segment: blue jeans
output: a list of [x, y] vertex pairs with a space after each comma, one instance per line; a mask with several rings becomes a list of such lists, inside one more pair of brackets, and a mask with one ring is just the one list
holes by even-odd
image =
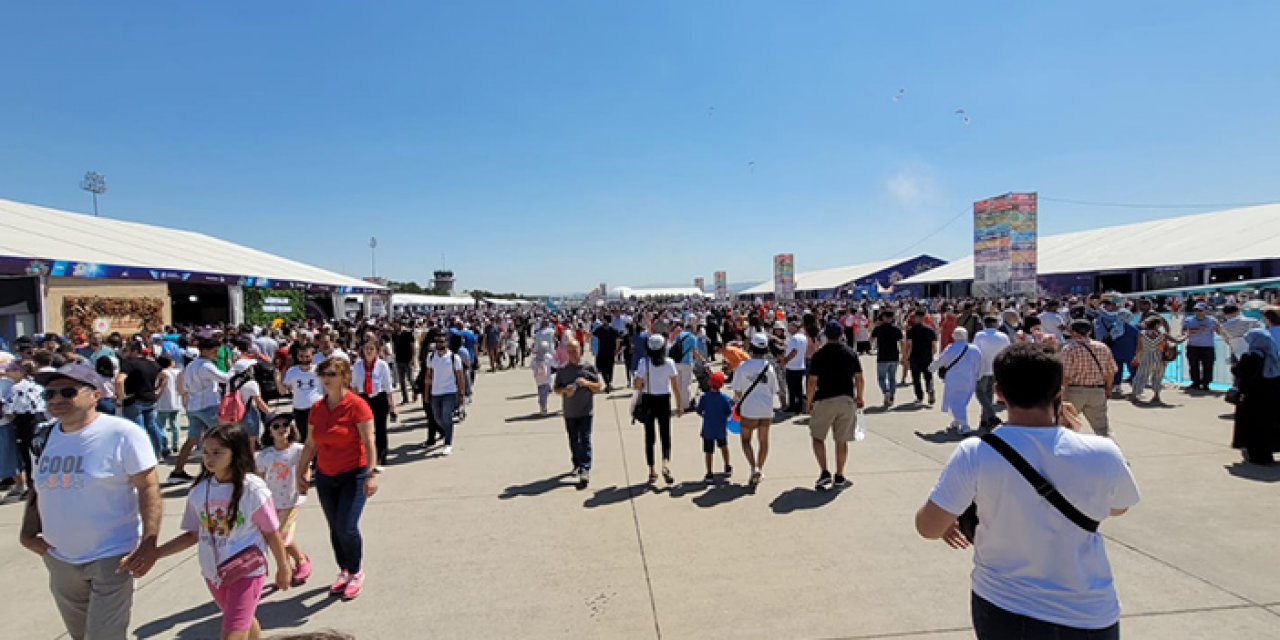
[[157, 421], [159, 429], [164, 436], [165, 447], [171, 450], [177, 450], [180, 446], [178, 424], [179, 411], [157, 411]]
[[981, 376], [977, 381], [976, 386], [976, 394], [978, 402], [981, 408], [981, 412], [980, 425], [988, 427], [992, 426], [997, 417], [994, 400], [994, 375]]
[[136, 423], [145, 430], [151, 442], [156, 456], [160, 457], [163, 447], [164, 438], [159, 428], [157, 421], [156, 402], [149, 402], [137, 401], [122, 408], [123, 417]]
[[589, 415], [580, 417], [564, 417], [569, 441], [573, 467], [590, 471], [592, 459], [591, 437], [593, 416]]
[[196, 410], [188, 410], [187, 414], [188, 418], [188, 439], [194, 440], [199, 444], [205, 433], [218, 425], [217, 405]]
[[899, 362], [876, 362], [878, 387], [887, 398], [892, 398], [896, 387], [896, 373]]
[[362, 565], [363, 543], [359, 527], [359, 521], [366, 502], [365, 485], [368, 474], [367, 468], [360, 467], [330, 477], [317, 471], [315, 475], [315, 486], [330, 532], [330, 540], [338, 567], [352, 574], [360, 572]]
[[981, 640], [1118, 640], [1120, 636], [1118, 622], [1104, 629], [1078, 629], [1043, 621], [1006, 611], [980, 597], [975, 593], [971, 593], [971, 616], [976, 637]]
[[458, 395], [453, 393], [449, 393], [442, 395], [431, 395], [432, 412], [442, 432], [445, 446], [451, 446], [453, 434], [453, 414], [457, 406]]

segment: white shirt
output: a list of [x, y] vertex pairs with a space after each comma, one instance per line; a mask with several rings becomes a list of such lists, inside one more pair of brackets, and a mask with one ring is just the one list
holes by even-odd
[[186, 366], [183, 375], [184, 385], [188, 394], [187, 403], [187, 411], [194, 411], [217, 406], [221, 398], [218, 385], [225, 384], [232, 375], [221, 371], [209, 360], [202, 358], [198, 358]]
[[156, 457], [145, 432], [132, 421], [112, 416], [101, 415], [78, 432], [67, 434], [57, 425], [50, 431], [47, 443], [35, 467], [34, 487], [39, 497], [37, 502], [45, 540], [54, 547], [51, 556], [68, 563], [80, 564], [133, 551], [140, 539], [142, 526], [137, 492], [130, 477], [156, 467]]
[[[960, 442], [945, 467], [929, 499], [948, 513], [959, 514], [976, 501], [979, 523], [976, 533], [972, 590], [999, 608], [1021, 615], [1077, 628], [1104, 628], [1118, 621], [1120, 609], [1102, 536], [1080, 528], [1039, 495], [1026, 479], [995, 450], [976, 437]], [[1133, 507], [1141, 497], [1119, 447], [1109, 438], [1076, 433], [1064, 428], [1004, 426], [995, 431], [1082, 513], [1101, 523], [1112, 510]]]
[[341, 349], [335, 347], [329, 355], [326, 355], [317, 350], [313, 356], [313, 366], [318, 365], [328, 358], [332, 357], [346, 360], [350, 363], [350, 357]]
[[431, 385], [431, 396], [438, 396], [455, 394], [459, 392], [456, 372], [463, 369], [461, 358], [451, 351], [447, 351], [442, 355], [437, 351], [433, 351], [428, 358], [427, 365], [432, 374]]
[[[379, 357], [375, 362], [372, 372], [372, 378], [373, 396], [382, 393], [391, 393], [393, 389], [391, 372], [387, 360]], [[359, 358], [353, 366], [351, 388], [359, 394], [364, 394], [364, 384], [366, 372], [365, 358]]]
[[[235, 522], [228, 522], [233, 485], [223, 484], [211, 476], [190, 489], [180, 527], [184, 531], [198, 533], [198, 556], [203, 577], [217, 587], [219, 583], [217, 567], [220, 563], [249, 547], [256, 545], [265, 556], [271, 555], [263, 534], [278, 531], [278, 522], [270, 491], [263, 480], [254, 474], [246, 474]], [[248, 577], [266, 575], [265, 566], [248, 574]]]
[[1063, 328], [1065, 321], [1059, 312], [1046, 311], [1039, 314], [1038, 318], [1041, 322], [1041, 326], [1044, 332], [1052, 334], [1058, 339], [1060, 344], [1063, 340]]
[[802, 331], [798, 331], [788, 337], [786, 342], [788, 355], [795, 353], [787, 363], [786, 368], [789, 371], [805, 370], [806, 366], [806, 352], [808, 348], [808, 338]]
[[[670, 357], [665, 358], [662, 365], [651, 368], [651, 358], [645, 357], [640, 360], [635, 373], [635, 377], [644, 379], [644, 393], [652, 395], [670, 395], [672, 391], [671, 378], [678, 375], [676, 365]], [[687, 402], [689, 398], [682, 398]]]
[[744, 397], [739, 413], [740, 417], [754, 419], [773, 419], [773, 400], [777, 394], [777, 377], [768, 362], [761, 358], [752, 358], [740, 364], [734, 372], [731, 389], [739, 393], [745, 393], [762, 371], [765, 371], [765, 376], [748, 395]]
[[286, 372], [282, 382], [292, 391], [292, 408], [296, 410], [307, 410], [323, 398], [323, 392], [314, 364], [311, 369], [305, 371], [295, 365]]
[[1011, 341], [1007, 335], [996, 328], [980, 330], [973, 338], [972, 343], [980, 352], [982, 357], [979, 372], [979, 377], [993, 376], [993, 365], [997, 355], [1010, 345]]
[[305, 502], [306, 496], [298, 492], [296, 478], [297, 465], [304, 446], [299, 443], [292, 443], [282, 450], [272, 446], [257, 452], [255, 460], [258, 473], [263, 479], [270, 491], [274, 505], [277, 510], [290, 509]]
[[171, 367], [160, 370], [160, 375], [164, 381], [163, 387], [158, 395], [156, 407], [158, 411], [179, 411], [181, 408], [181, 398], [179, 390], [177, 386], [177, 380], [180, 373], [179, 369]]

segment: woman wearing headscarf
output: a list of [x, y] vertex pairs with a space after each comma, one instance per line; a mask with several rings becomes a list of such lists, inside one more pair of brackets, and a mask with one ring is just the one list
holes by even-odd
[[952, 420], [947, 430], [967, 435], [971, 431], [967, 417], [967, 408], [975, 393], [981, 367], [981, 352], [977, 347], [969, 343], [968, 331], [962, 327], [956, 327], [951, 334], [952, 342], [937, 357], [930, 366], [930, 371], [938, 372], [944, 383], [942, 410], [951, 413]]
[[1255, 328], [1246, 333], [1244, 339], [1248, 348], [1233, 369], [1240, 392], [1240, 399], [1236, 405], [1232, 447], [1243, 450], [1244, 461], [1251, 464], [1270, 465], [1275, 463], [1274, 453], [1280, 450], [1280, 348], [1267, 330], [1262, 328]]

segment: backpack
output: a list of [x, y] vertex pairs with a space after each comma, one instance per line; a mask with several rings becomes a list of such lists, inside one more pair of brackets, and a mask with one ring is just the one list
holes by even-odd
[[275, 377], [276, 369], [275, 365], [270, 360], [259, 357], [256, 364], [253, 368], [253, 378], [259, 385], [261, 396], [265, 402], [269, 402], [278, 399], [282, 397], [277, 386]]
[[677, 336], [677, 339], [673, 341], [673, 343], [669, 351], [669, 356], [673, 361], [674, 363], [679, 364], [682, 360], [685, 354], [684, 345], [684, 340]]
[[220, 424], [235, 424], [240, 422], [244, 417], [246, 409], [243, 399], [239, 396], [239, 390], [247, 380], [236, 375], [228, 383], [225, 391], [218, 405], [217, 412], [217, 418]]

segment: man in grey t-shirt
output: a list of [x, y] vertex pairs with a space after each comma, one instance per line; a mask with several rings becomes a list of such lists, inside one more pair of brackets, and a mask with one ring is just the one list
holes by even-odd
[[556, 372], [553, 382], [553, 391], [563, 397], [563, 412], [570, 445], [574, 475], [582, 489], [588, 484], [591, 464], [591, 436], [593, 412], [593, 394], [602, 391], [604, 386], [599, 372], [593, 365], [581, 362], [582, 348], [577, 341], [570, 339], [565, 344], [567, 363]]

